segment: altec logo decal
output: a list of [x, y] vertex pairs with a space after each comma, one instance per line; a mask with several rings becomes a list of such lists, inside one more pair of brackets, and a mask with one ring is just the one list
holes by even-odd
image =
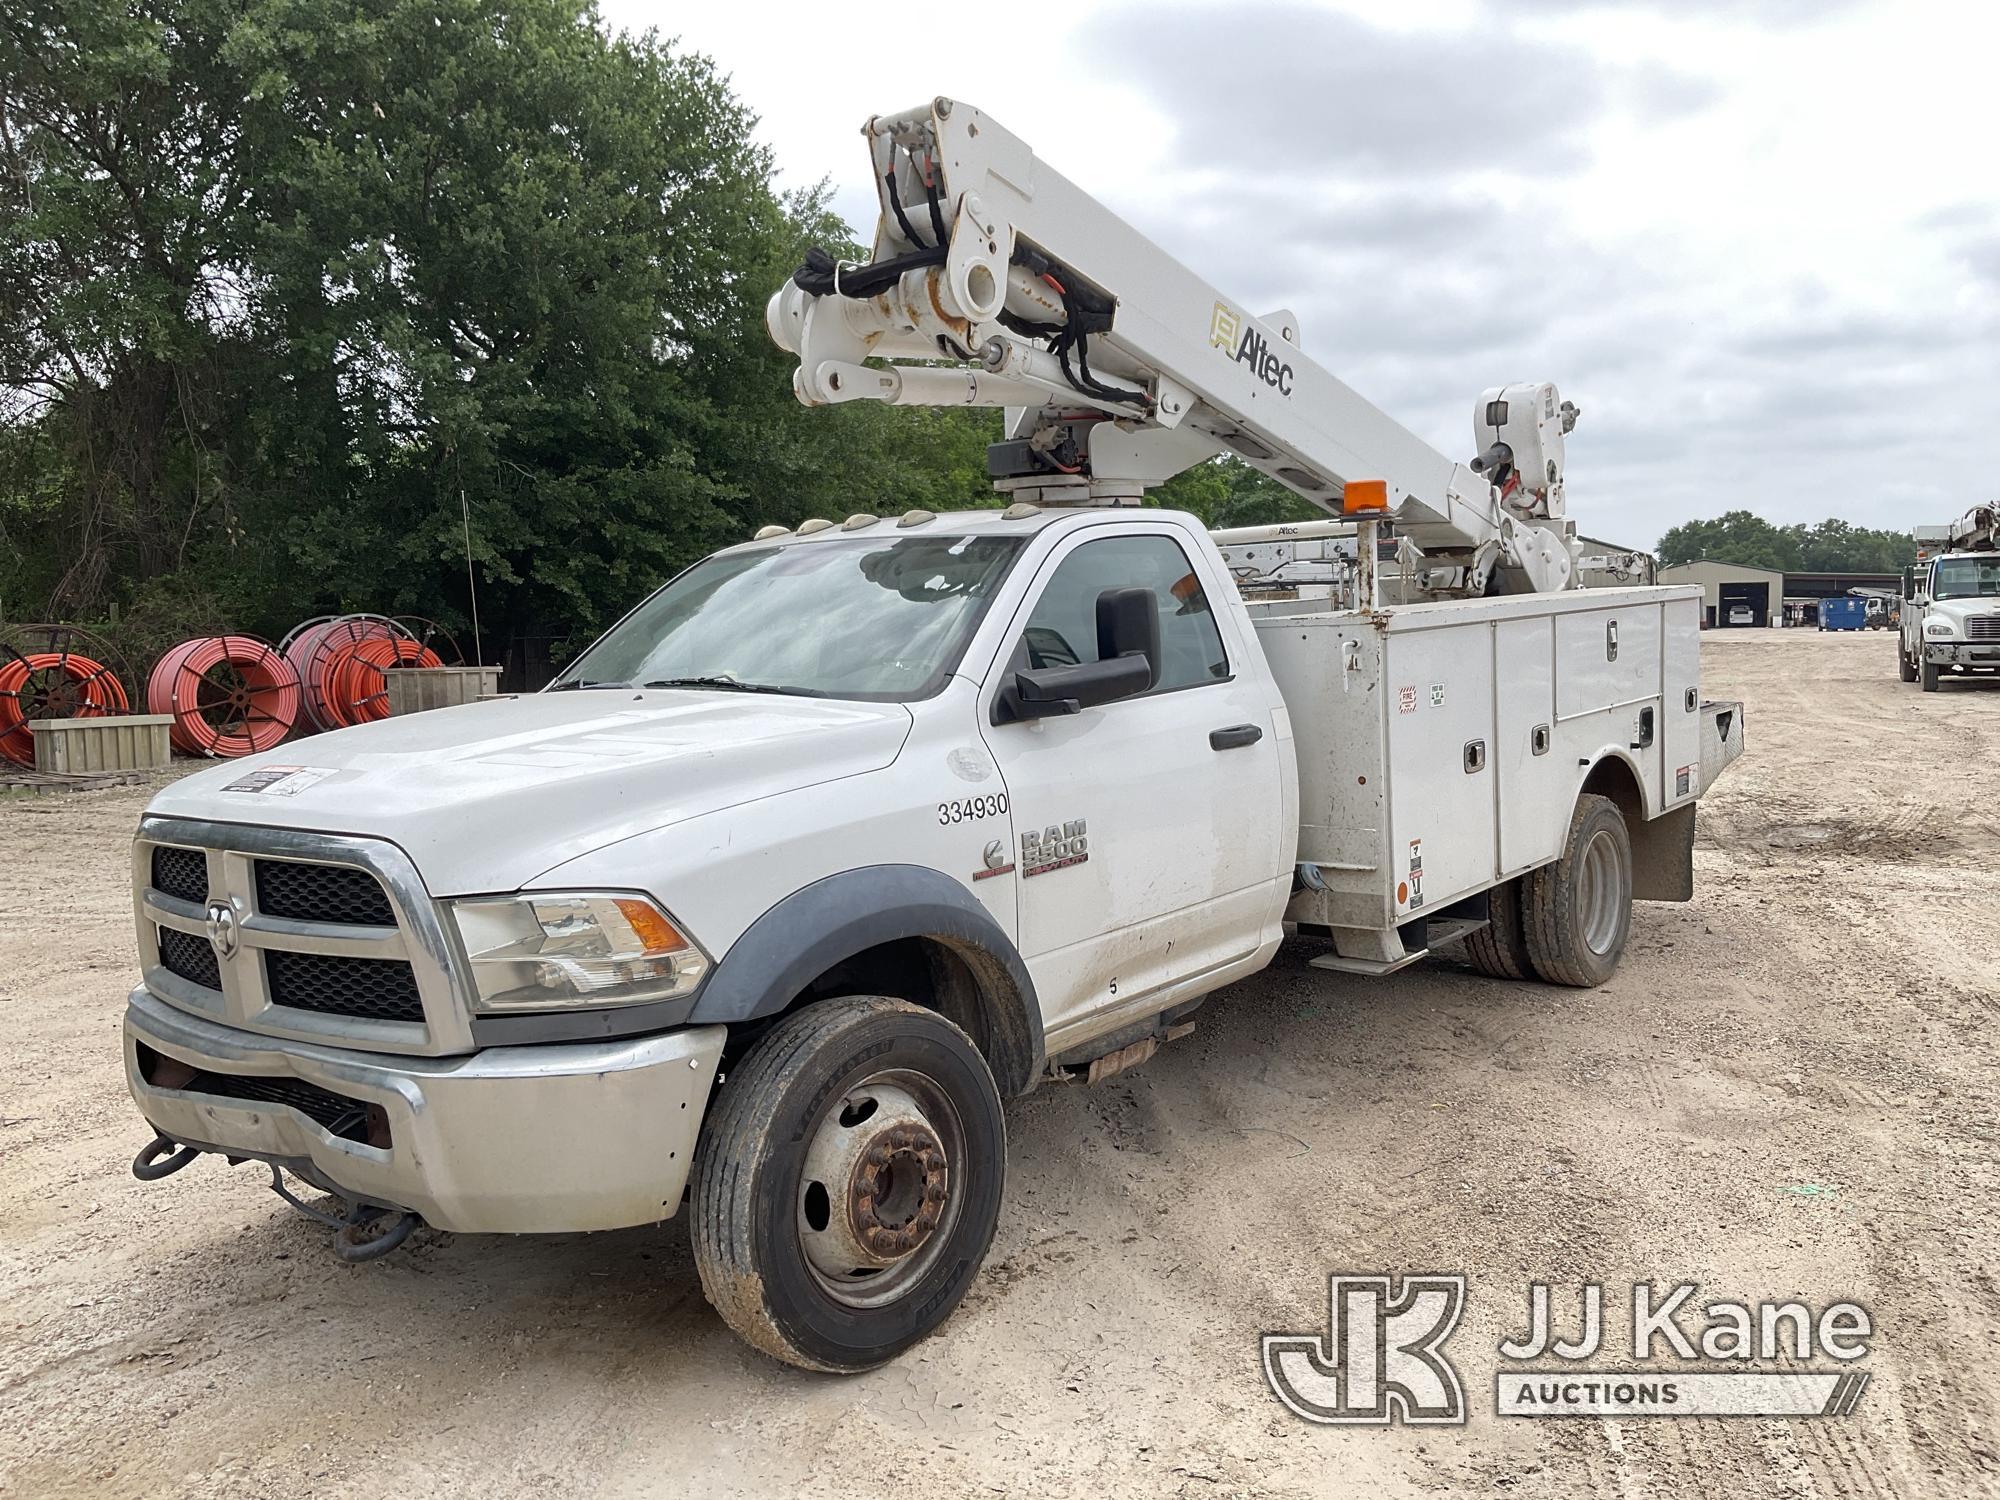
[[1248, 365], [1253, 373], [1266, 384], [1289, 398], [1292, 393], [1294, 367], [1281, 356], [1258, 328], [1247, 323], [1240, 314], [1218, 301], [1214, 306], [1211, 328], [1211, 346], [1220, 349], [1239, 363]]

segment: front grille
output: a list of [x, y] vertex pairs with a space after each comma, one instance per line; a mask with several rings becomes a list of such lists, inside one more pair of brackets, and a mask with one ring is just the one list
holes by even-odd
[[298, 1078], [220, 1073], [187, 1067], [140, 1044], [140, 1074], [157, 1087], [239, 1100], [294, 1108], [337, 1137], [365, 1143], [369, 1136], [368, 1105]]
[[218, 961], [214, 950], [206, 938], [165, 927], [158, 927], [156, 931], [162, 964], [170, 972], [195, 984], [217, 992], [222, 988]]
[[1966, 620], [1966, 632], [1968, 640], [2000, 640], [2000, 614], [1985, 614], [1968, 616]]
[[206, 856], [201, 850], [157, 846], [152, 852], [152, 885], [163, 894], [198, 905], [206, 902], [208, 885]]
[[265, 958], [269, 995], [273, 1005], [325, 1014], [405, 1022], [421, 1022], [425, 1017], [412, 966], [404, 960], [358, 958], [266, 949]]
[[295, 920], [354, 925], [394, 926], [395, 918], [385, 890], [372, 874], [360, 868], [262, 859], [255, 861], [257, 907], [262, 914]]

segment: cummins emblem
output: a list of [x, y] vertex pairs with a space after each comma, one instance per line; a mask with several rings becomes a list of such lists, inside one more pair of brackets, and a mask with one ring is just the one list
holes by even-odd
[[240, 947], [240, 933], [234, 910], [227, 902], [211, 901], [206, 907], [206, 931], [208, 939], [219, 960], [230, 960]]
[[1079, 819], [1039, 831], [1026, 831], [1021, 836], [1020, 874], [1026, 878], [1086, 862], [1089, 856], [1085, 820]]
[[1006, 846], [1001, 839], [993, 839], [986, 844], [982, 855], [983, 867], [972, 875], [972, 879], [976, 881], [993, 878], [1013, 872], [1017, 866], [1006, 858]]
[[1247, 324], [1240, 314], [1222, 303], [1216, 302], [1212, 317], [1210, 342], [1239, 363], [1248, 365], [1253, 373], [1268, 386], [1289, 397], [1292, 393], [1293, 368], [1255, 326]]

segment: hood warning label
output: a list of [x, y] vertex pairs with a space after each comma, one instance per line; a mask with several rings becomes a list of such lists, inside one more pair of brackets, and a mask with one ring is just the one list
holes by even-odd
[[334, 768], [317, 768], [297, 766], [268, 766], [247, 774], [222, 787], [225, 792], [294, 796], [334, 774]]

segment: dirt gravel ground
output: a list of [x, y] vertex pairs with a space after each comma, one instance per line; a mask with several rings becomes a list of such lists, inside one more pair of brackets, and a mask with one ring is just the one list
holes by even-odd
[[[146, 1134], [122, 1087], [117, 1026], [133, 968], [125, 845], [143, 793], [0, 799], [0, 1413], [0, 1491], [9, 1496], [744, 1495], [1365, 1495], [1933, 1497], [2000, 1493], [2000, 1290], [1996, 1290], [1996, 1022], [2000, 1008], [2000, 682], [1925, 695], [1896, 681], [1886, 637], [1741, 630], [1704, 641], [1708, 694], [1747, 700], [1750, 750], [1702, 806], [1693, 904], [1639, 907], [1622, 971], [1594, 993], [1493, 982], [1439, 959], [1384, 982], [1349, 981], [1306, 967], [1301, 952], [1210, 1003], [1194, 1036], [1098, 1089], [1047, 1088], [1010, 1109], [1010, 1197], [985, 1274], [944, 1333], [873, 1375], [829, 1380], [781, 1368], [738, 1344], [703, 1303], [681, 1225], [547, 1240], [429, 1236], [371, 1268], [337, 1265], [320, 1230], [217, 1161], [148, 1187], [125, 1170]], [[1525, 1283], [1600, 1281], [1615, 1305], [1634, 1279], [1701, 1282], [1706, 1296], [1859, 1299], [1874, 1312], [1873, 1383], [1851, 1418], [1505, 1421], [1491, 1415], [1496, 1341], [1521, 1324]], [[1324, 1328], [1329, 1271], [1466, 1272], [1469, 1310], [1451, 1345], [1473, 1405], [1463, 1429], [1337, 1429], [1304, 1425], [1276, 1403], [1260, 1374], [1258, 1334]]]

